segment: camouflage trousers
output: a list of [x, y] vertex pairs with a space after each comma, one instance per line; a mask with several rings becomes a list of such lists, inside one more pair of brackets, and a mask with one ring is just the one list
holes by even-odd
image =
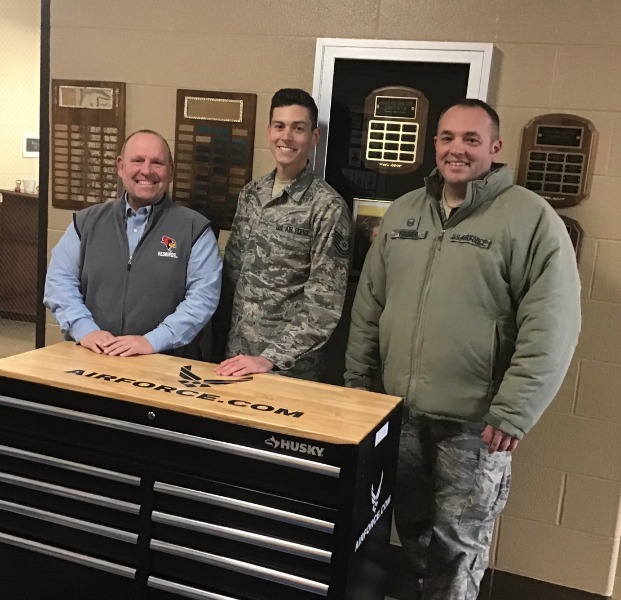
[[503, 509], [507, 499], [511, 477], [511, 454], [506, 452], [489, 453], [480, 436], [486, 424], [480, 422], [462, 422], [431, 419], [420, 416], [412, 416], [403, 425], [401, 436], [394, 509], [396, 526], [402, 545], [415, 572], [423, 581], [423, 600], [476, 600], [480, 584], [489, 560], [489, 550], [495, 520]]

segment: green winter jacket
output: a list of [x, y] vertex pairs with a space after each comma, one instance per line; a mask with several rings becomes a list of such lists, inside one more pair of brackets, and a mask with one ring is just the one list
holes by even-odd
[[470, 182], [464, 203], [443, 225], [438, 208], [442, 181], [436, 170], [426, 181], [426, 187], [409, 193], [396, 200], [384, 216], [380, 232], [368, 254], [353, 305], [345, 375], [346, 386], [368, 386], [381, 373], [387, 393], [404, 397], [411, 412], [440, 418], [482, 420], [512, 436], [521, 438], [537, 421], [559, 389], [576, 346], [580, 327], [580, 286], [574, 250], [563, 222], [547, 202], [532, 192], [512, 184], [511, 172], [506, 166], [496, 165], [486, 179]]

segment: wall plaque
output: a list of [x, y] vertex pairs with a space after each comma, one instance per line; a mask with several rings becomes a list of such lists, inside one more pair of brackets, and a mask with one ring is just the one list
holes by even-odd
[[597, 132], [590, 121], [578, 116], [567, 114], [546, 114], [532, 119], [525, 127], [523, 133], [517, 183], [536, 192], [556, 208], [574, 206], [589, 195], [590, 189], [595, 151], [597, 142]]
[[120, 153], [125, 136], [125, 83], [115, 82], [66, 80], [52, 80], [52, 115], [51, 134], [52, 156], [52, 183], [51, 187], [52, 205], [56, 207], [76, 210], [117, 197], [117, 172], [116, 159]]
[[251, 180], [253, 159], [256, 110], [256, 94], [186, 90], [177, 90], [176, 130], [175, 135], [175, 158], [176, 166], [173, 189], [173, 199], [205, 215], [220, 228], [230, 229], [237, 205], [237, 200], [243, 186]]

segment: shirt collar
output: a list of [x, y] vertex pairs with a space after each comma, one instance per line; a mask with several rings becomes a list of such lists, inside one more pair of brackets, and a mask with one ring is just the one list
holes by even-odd
[[[139, 211], [134, 211], [134, 209], [129, 205], [128, 200], [127, 191], [125, 191], [123, 195], [124, 205], [125, 207], [124, 214], [126, 218], [132, 214], [135, 214]], [[159, 203], [164, 199], [165, 195], [161, 199], [154, 203], [142, 208], [146, 209], [147, 218], [150, 218], [153, 210], [154, 205]]]

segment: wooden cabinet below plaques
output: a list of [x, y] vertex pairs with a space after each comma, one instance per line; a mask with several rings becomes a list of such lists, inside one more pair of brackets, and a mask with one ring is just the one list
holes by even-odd
[[0, 317], [34, 322], [36, 318], [37, 286], [38, 205], [40, 200], [36, 195], [0, 189]]

